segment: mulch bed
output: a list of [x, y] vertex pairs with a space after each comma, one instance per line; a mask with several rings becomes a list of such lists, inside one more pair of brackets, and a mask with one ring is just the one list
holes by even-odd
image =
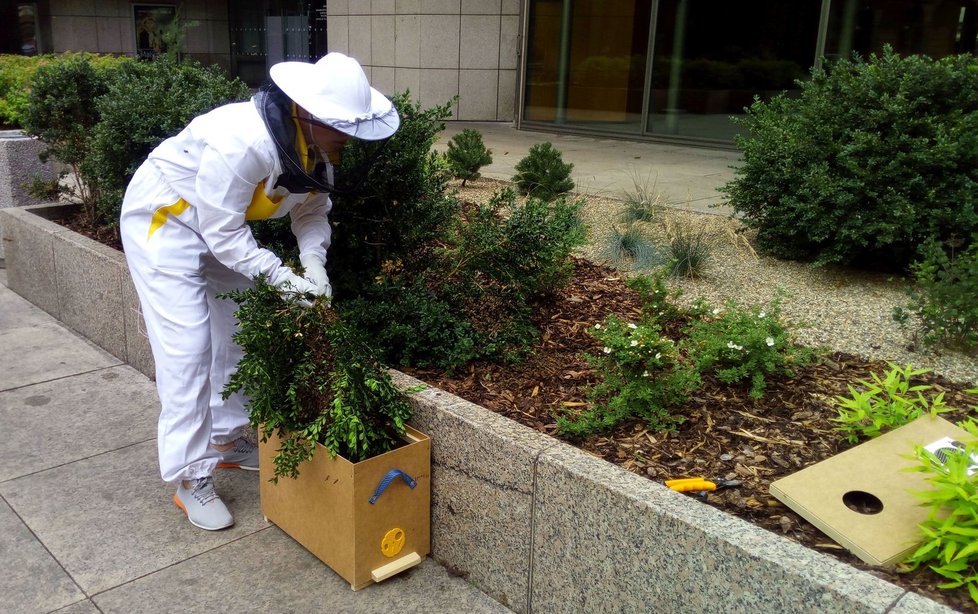
[[[925, 569], [907, 575], [867, 566], [768, 493], [770, 483], [850, 448], [829, 419], [837, 415], [830, 402], [834, 396], [848, 394], [847, 386], [889, 369], [884, 362], [865, 360], [836, 352], [801, 370], [792, 378], [771, 380], [762, 399], [749, 398], [746, 387], [733, 387], [705, 378], [703, 386], [687, 404], [672, 413], [686, 418], [675, 433], [653, 432], [637, 421], [624, 424], [612, 432], [570, 443], [637, 474], [659, 482], [672, 478], [698, 476], [737, 480], [742, 485], [702, 495], [687, 495], [893, 582], [964, 611], [975, 609], [966, 590], [947, 591], [934, 588], [942, 580]], [[640, 299], [613, 270], [578, 259], [573, 280], [558, 299], [536, 316], [543, 334], [532, 357], [516, 366], [479, 362], [454, 375], [431, 369], [405, 369], [415, 377], [544, 433], [556, 436], [555, 416], [586, 402], [584, 388], [598, 380], [581, 355], [601, 353], [601, 345], [588, 331], [612, 313], [634, 320], [640, 311]], [[978, 405], [978, 397], [964, 393], [969, 386], [926, 374], [918, 381], [933, 386], [935, 392], [945, 391], [946, 405], [960, 409]], [[964, 417], [965, 411], [944, 415], [953, 422]]]

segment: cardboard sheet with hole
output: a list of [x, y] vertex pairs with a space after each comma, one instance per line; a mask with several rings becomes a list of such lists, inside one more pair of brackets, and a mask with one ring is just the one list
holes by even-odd
[[919, 464], [912, 456], [915, 445], [926, 446], [940, 457], [939, 447], [952, 445], [951, 441], [965, 441], [970, 437], [966, 431], [937, 416], [926, 415], [912, 422], [789, 476], [773, 482], [770, 487], [771, 494], [868, 564], [886, 566], [898, 563], [922, 541], [918, 525], [927, 518], [928, 510], [912, 492], [929, 489], [925, 473], [904, 471]]

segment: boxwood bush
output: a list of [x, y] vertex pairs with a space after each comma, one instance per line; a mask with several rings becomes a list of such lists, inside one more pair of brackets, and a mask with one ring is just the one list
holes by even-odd
[[179, 63], [163, 57], [151, 62], [133, 62], [123, 65], [109, 82], [105, 95], [98, 98], [95, 105], [100, 118], [91, 134], [91, 153], [81, 165], [83, 175], [100, 186], [97, 207], [103, 225], [117, 225], [124, 189], [137, 168], [161, 141], [178, 132], [194, 117], [225, 103], [249, 99], [251, 91], [240, 79], [230, 79], [216, 66], [205, 67], [194, 61]]
[[841, 60], [813, 73], [811, 79], [801, 83], [800, 97], [779, 96], [767, 102], [756, 101], [740, 121], [748, 133], [736, 139], [744, 158], [732, 181], [722, 187], [737, 214], [756, 231], [760, 248], [776, 256], [822, 264], [833, 263], [906, 269], [926, 239], [946, 240], [953, 235], [970, 236], [978, 227], [978, 72], [978, 58], [966, 55], [934, 59], [923, 56], [901, 57], [888, 48], [879, 56]]

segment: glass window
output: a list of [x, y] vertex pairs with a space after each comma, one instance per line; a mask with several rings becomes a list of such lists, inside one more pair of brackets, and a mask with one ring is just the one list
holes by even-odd
[[648, 129], [649, 133], [708, 139], [732, 140], [738, 128], [729, 118], [751, 104], [755, 94], [766, 99], [785, 90], [796, 89], [795, 80], [807, 76], [815, 58], [822, 0], [796, 0], [792, 2], [773, 0], [724, 1], [718, 0], [660, 0], [656, 18]]
[[978, 2], [974, 0], [834, 0], [831, 5], [828, 33], [826, 43], [826, 56], [830, 58], [849, 57], [854, 51], [865, 57], [872, 53], [880, 53], [886, 43], [902, 54], [924, 54], [934, 57], [977, 52], [976, 37], [978, 33]]

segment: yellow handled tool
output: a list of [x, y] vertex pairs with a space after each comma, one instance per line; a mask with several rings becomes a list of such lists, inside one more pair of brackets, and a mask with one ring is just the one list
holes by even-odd
[[709, 491], [713, 491], [717, 489], [717, 484], [702, 477], [695, 477], [679, 479], [666, 480], [664, 485], [677, 492]]

